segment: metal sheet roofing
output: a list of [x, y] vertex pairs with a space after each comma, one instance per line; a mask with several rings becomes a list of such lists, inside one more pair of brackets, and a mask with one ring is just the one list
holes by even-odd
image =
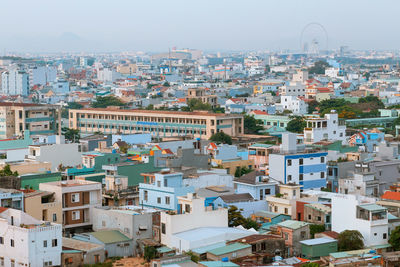
[[251, 247], [251, 245], [247, 244], [238, 243], [234, 243], [223, 247], [216, 248], [209, 251], [207, 252], [215, 255], [222, 255], [236, 251], [244, 249]]
[[129, 238], [117, 230], [107, 230], [105, 231], [100, 231], [89, 233], [93, 236], [100, 241], [106, 244], [107, 244], [130, 241], [133, 240]]
[[319, 245], [328, 243], [332, 243], [337, 242], [337, 240], [328, 238], [314, 238], [316, 239], [312, 239], [304, 240], [300, 241], [301, 244], [308, 245], [308, 246]]

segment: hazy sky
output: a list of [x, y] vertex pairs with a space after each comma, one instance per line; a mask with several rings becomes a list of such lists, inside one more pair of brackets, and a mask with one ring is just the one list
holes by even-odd
[[219, 0], [159, 0], [29, 0], [1, 0], [0, 11], [0, 55], [4, 49], [8, 51], [48, 52], [61, 51], [118, 51], [122, 50], [165, 51], [174, 46], [213, 50], [237, 50], [300, 49], [300, 34], [304, 26], [311, 22], [318, 22], [324, 26], [329, 36], [329, 48], [336, 48], [340, 45], [346, 45], [356, 49], [400, 49], [400, 0], [394, 0]]

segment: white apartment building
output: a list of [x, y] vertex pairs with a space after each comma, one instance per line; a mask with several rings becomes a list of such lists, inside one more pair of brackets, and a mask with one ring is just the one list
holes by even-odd
[[375, 204], [375, 200], [376, 199], [353, 195], [336, 194], [336, 195], [332, 197], [332, 230], [339, 233], [345, 230], [357, 230], [364, 236], [364, 245], [367, 247], [387, 244], [388, 240], [388, 213], [386, 208]]
[[304, 142], [310, 144], [324, 140], [335, 141], [339, 140], [343, 142], [346, 140], [346, 128], [345, 124], [339, 121], [338, 115], [335, 110], [330, 113], [325, 114], [324, 118], [316, 117], [310, 117], [306, 119], [306, 126], [304, 129]]
[[[204, 198], [197, 197], [195, 193], [188, 193], [187, 196], [182, 196], [178, 197], [178, 205], [179, 207], [178, 214], [165, 212], [162, 212], [160, 217], [161, 225], [161, 243], [171, 248], [176, 248], [180, 251], [187, 251], [194, 248], [193, 246], [200, 247], [209, 244], [198, 244], [192, 243], [182, 244], [181, 240], [175, 234], [203, 227], [228, 227], [228, 212], [226, 208], [221, 208], [213, 210], [212, 206], [206, 207], [204, 205]], [[222, 241], [217, 241], [214, 243], [221, 242]]]
[[27, 96], [29, 93], [29, 74], [24, 71], [14, 67], [6, 71], [1, 74], [1, 93], [4, 95], [18, 95]]
[[280, 95], [284, 96], [294, 96], [298, 97], [300, 96], [304, 97], [305, 95], [305, 84], [298, 82], [291, 82], [288, 84], [286, 84], [282, 86], [279, 88], [280, 94]]
[[65, 181], [61, 181], [45, 183], [41, 183], [39, 187], [40, 190], [45, 191], [54, 192], [56, 201], [62, 202], [63, 224], [64, 229], [68, 232], [71, 230], [75, 230], [78, 228], [86, 228], [91, 227], [93, 223], [91, 221], [93, 209], [102, 205], [102, 187], [101, 183], [82, 180], [67, 180]]
[[0, 213], [0, 266], [10, 267], [19, 266], [41, 267], [46, 266], [61, 266], [62, 239], [62, 225], [48, 222], [40, 221], [21, 211], [13, 209], [7, 209]]
[[295, 218], [295, 212], [296, 202], [300, 197], [301, 193], [300, 188], [303, 186], [293, 184], [289, 185], [279, 184], [279, 192], [283, 197], [270, 196], [266, 196], [265, 200], [267, 201], [268, 205], [269, 211], [282, 214], [289, 215]]
[[286, 110], [290, 110], [293, 114], [298, 115], [303, 115], [307, 113], [307, 110], [308, 106], [305, 102], [305, 101], [296, 96], [291, 95], [287, 95], [285, 96], [281, 96], [281, 103], [276, 105], [277, 109], [278, 110], [282, 111]]

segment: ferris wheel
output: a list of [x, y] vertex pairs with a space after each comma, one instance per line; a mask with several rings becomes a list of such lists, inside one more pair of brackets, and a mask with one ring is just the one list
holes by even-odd
[[326, 30], [322, 24], [315, 22], [311, 22], [304, 27], [301, 32], [300, 41], [300, 48], [302, 52], [307, 54], [314, 55], [318, 55], [323, 50], [328, 50], [328, 35]]

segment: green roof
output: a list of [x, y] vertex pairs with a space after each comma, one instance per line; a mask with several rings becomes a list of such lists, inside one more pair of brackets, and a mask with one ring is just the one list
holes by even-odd
[[292, 229], [298, 229], [309, 224], [309, 223], [301, 221], [291, 220], [288, 220], [281, 222], [277, 224], [279, 226]]
[[93, 232], [90, 234], [100, 241], [105, 244], [108, 244], [120, 242], [130, 241], [133, 240], [129, 238], [117, 230], [108, 230], [104, 231], [101, 231]]
[[360, 207], [369, 211], [381, 211], [386, 210], [386, 208], [382, 206], [375, 204], [362, 204], [364, 205], [359, 205]]
[[250, 148], [258, 148], [256, 147], [269, 148], [273, 146], [274, 145], [268, 144], [257, 143], [252, 145], [251, 144]]
[[160, 253], [165, 253], [169, 252], [174, 251], [174, 250], [166, 246], [162, 246], [162, 247], [157, 248], [157, 252]]
[[200, 264], [209, 267], [237, 267], [240, 266], [232, 262], [213, 261], [202, 261], [198, 263]]
[[251, 245], [247, 244], [238, 243], [234, 243], [229, 245], [213, 249], [207, 252], [217, 256], [219, 255], [223, 255], [229, 253], [239, 250], [251, 247]]

